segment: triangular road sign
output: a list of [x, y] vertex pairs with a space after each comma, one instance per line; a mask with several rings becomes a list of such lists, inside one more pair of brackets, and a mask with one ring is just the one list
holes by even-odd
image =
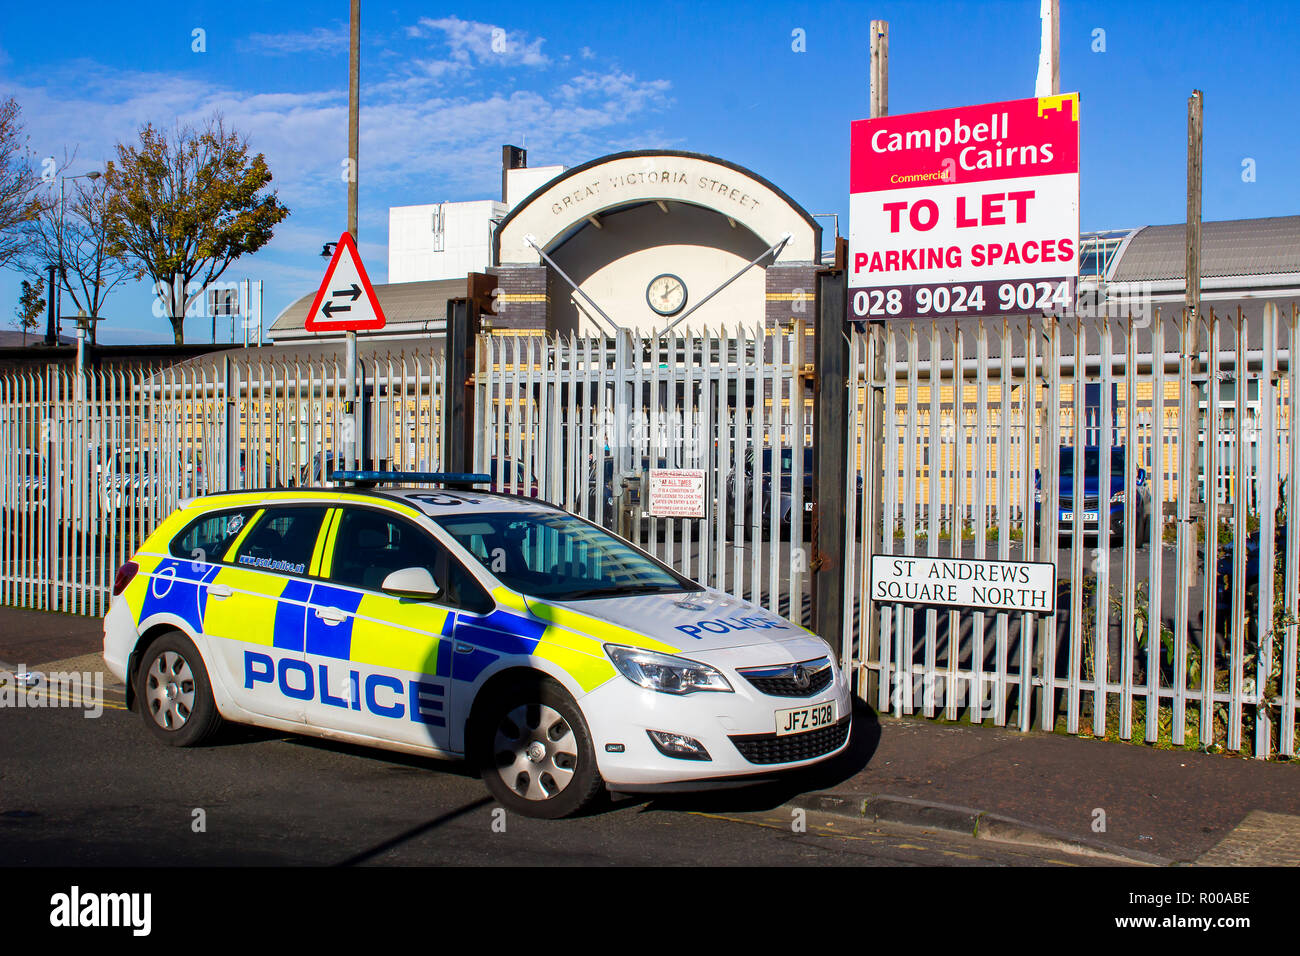
[[320, 287], [307, 314], [305, 327], [308, 332], [327, 332], [381, 329], [385, 324], [385, 318], [350, 233], [344, 232], [336, 246]]

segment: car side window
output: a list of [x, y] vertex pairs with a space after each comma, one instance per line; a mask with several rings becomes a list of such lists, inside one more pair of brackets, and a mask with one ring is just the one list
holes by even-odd
[[232, 562], [238, 566], [285, 574], [305, 574], [310, 564], [316, 541], [327, 510], [324, 506], [283, 506], [267, 508], [240, 544]]
[[220, 561], [223, 555], [256, 512], [255, 506], [242, 509], [208, 514], [194, 519], [171, 540], [168, 551], [175, 557], [198, 561]]
[[427, 531], [404, 519], [375, 510], [362, 508], [345, 508], [336, 533], [329, 578], [334, 583], [378, 592], [389, 573], [409, 567], [422, 567], [428, 570], [440, 588], [437, 603], [481, 613], [490, 612], [496, 605], [483, 588], [447, 550]]
[[424, 567], [437, 581], [439, 561], [444, 557], [443, 550], [428, 532], [404, 520], [379, 511], [363, 508], [344, 508], [336, 534], [329, 578], [335, 583], [375, 591], [380, 591], [384, 579], [392, 572], [410, 567]]
[[455, 557], [447, 556], [444, 575], [436, 577], [446, 593], [446, 604], [480, 614], [487, 614], [495, 608], [495, 602], [483, 587], [464, 567]]

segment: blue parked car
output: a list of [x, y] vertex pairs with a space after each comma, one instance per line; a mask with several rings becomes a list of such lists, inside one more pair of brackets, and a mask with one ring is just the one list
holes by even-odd
[[[1152, 506], [1145, 468], [1137, 468], [1135, 488], [1125, 489], [1126, 449], [1123, 445], [1106, 449], [1095, 446], [1083, 446], [1081, 464], [1076, 462], [1076, 448], [1068, 446], [1060, 448], [1059, 467], [1059, 497], [1056, 503], [1058, 527], [1061, 534], [1072, 534], [1076, 528], [1086, 535], [1098, 535], [1104, 527], [1113, 538], [1122, 538], [1127, 504], [1131, 498], [1139, 548], [1149, 540]], [[1039, 527], [1042, 505], [1041, 475], [1035, 471], [1035, 528]], [[1103, 497], [1101, 486], [1102, 454], [1109, 452], [1109, 485]], [[1082, 481], [1081, 515], [1074, 515], [1074, 490], [1076, 481]]]

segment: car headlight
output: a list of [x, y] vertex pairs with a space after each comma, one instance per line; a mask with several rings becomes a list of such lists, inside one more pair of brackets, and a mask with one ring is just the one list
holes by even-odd
[[1120, 490], [1113, 493], [1109, 499], [1111, 504], [1120, 503], [1124, 503], [1126, 495], [1124, 490]]
[[606, 644], [605, 651], [622, 675], [634, 683], [647, 689], [670, 694], [684, 695], [699, 691], [715, 691], [732, 692], [733, 688], [722, 673], [709, 665], [679, 657], [620, 645]]

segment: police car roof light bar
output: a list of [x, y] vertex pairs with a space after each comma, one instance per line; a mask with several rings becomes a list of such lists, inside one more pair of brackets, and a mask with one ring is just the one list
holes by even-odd
[[333, 471], [328, 477], [331, 482], [355, 484], [360, 487], [369, 487], [382, 483], [434, 483], [454, 487], [470, 487], [477, 484], [492, 484], [492, 475], [481, 473], [430, 472], [389, 471]]

